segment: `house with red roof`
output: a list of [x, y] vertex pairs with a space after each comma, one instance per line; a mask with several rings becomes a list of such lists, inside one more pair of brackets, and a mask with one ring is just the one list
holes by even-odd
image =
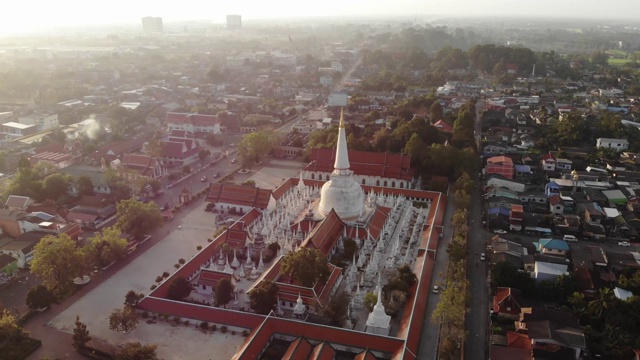
[[201, 137], [207, 134], [220, 134], [220, 121], [216, 115], [210, 115], [187, 113], [182, 113], [168, 112], [166, 118], [167, 130], [170, 132], [174, 130], [180, 130], [185, 131], [198, 137]]
[[[379, 186], [406, 189], [413, 188], [413, 181], [415, 173], [415, 169], [411, 168], [411, 159], [410, 155], [387, 153], [348, 150], [348, 157], [351, 169], [354, 173], [353, 177], [359, 184], [366, 185]], [[304, 168], [303, 175], [304, 179], [319, 180], [329, 180], [334, 167], [336, 152], [334, 149], [312, 149], [310, 156], [310, 163]]]
[[500, 317], [511, 318], [515, 320], [519, 317], [522, 304], [522, 296], [520, 290], [506, 287], [498, 287], [496, 293], [493, 298], [493, 311]]
[[453, 126], [447, 123], [442, 120], [438, 120], [433, 126], [439, 130], [446, 133], [453, 133]]
[[513, 161], [510, 157], [502, 156], [495, 156], [487, 159], [487, 164], [485, 167], [485, 174], [497, 174], [502, 176], [508, 179], [514, 179], [514, 166]]

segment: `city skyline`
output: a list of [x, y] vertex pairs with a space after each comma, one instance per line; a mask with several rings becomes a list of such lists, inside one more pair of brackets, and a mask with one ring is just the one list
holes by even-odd
[[[142, 17], [149, 16], [162, 17], [164, 22], [181, 21], [208, 21], [215, 24], [223, 24], [227, 14], [241, 14], [244, 21], [302, 17], [377, 17], [422, 16], [517, 16], [557, 18], [602, 18], [627, 20], [640, 18], [640, 11], [631, 0], [617, 0], [609, 3], [605, 12], [600, 1], [592, 0], [577, 1], [569, 0], [560, 3], [549, 0], [543, 0], [533, 3], [525, 3], [517, 2], [517, 8], [512, 0], [487, 0], [480, 3], [470, 0], [433, 0], [429, 1], [407, 0], [372, 2], [364, 0], [352, 0], [348, 2], [333, 0], [302, 4], [289, 0], [277, 0], [270, 2], [251, 0], [217, 3], [205, 3], [195, 0], [185, 0], [180, 3], [165, 1], [150, 2], [100, 1], [61, 0], [54, 2], [42, 0], [7, 0], [1, 8], [0, 23], [0, 34], [37, 32], [48, 28], [65, 27], [81, 27], [120, 24], [139, 24]], [[615, 10], [620, 9], [619, 14]]]

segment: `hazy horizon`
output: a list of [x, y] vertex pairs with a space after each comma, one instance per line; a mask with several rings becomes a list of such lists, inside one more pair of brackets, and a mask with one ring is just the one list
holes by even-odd
[[166, 23], [182, 21], [206, 21], [223, 24], [227, 14], [240, 14], [244, 21], [305, 17], [392, 17], [409, 16], [422, 17], [427, 16], [496, 17], [566, 18], [640, 20], [640, 8], [635, 0], [616, 0], [608, 2], [606, 7], [598, 0], [565, 0], [561, 1], [543, 0], [527, 3], [517, 0], [485, 0], [481, 2], [474, 0], [401, 0], [372, 2], [368, 0], [328, 0], [310, 3], [288, 0], [275, 0], [268, 2], [257, 0], [239, 0], [232, 2], [204, 3], [200, 0], [141, 2], [118, 0], [107, 1], [101, 0], [86, 1], [78, 0], [5, 0], [4, 4], [0, 5], [0, 34], [30, 33], [53, 28], [63, 28], [127, 24], [140, 24], [143, 16], [159, 16]]

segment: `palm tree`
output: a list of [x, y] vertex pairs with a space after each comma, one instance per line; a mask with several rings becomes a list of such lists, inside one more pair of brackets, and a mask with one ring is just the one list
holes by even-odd
[[600, 319], [603, 313], [605, 313], [610, 310], [613, 304], [616, 299], [611, 289], [607, 288], [601, 288], [596, 299], [589, 302], [588, 306], [588, 310], [591, 315], [598, 319]]

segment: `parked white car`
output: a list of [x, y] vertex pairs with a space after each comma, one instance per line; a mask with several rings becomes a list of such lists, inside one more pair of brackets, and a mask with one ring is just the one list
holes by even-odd
[[630, 247], [630, 243], [625, 241], [621, 242], [618, 242], [618, 246], [626, 247]]
[[507, 231], [500, 229], [497, 229], [493, 230], [494, 233], [499, 234], [506, 234], [507, 232]]

